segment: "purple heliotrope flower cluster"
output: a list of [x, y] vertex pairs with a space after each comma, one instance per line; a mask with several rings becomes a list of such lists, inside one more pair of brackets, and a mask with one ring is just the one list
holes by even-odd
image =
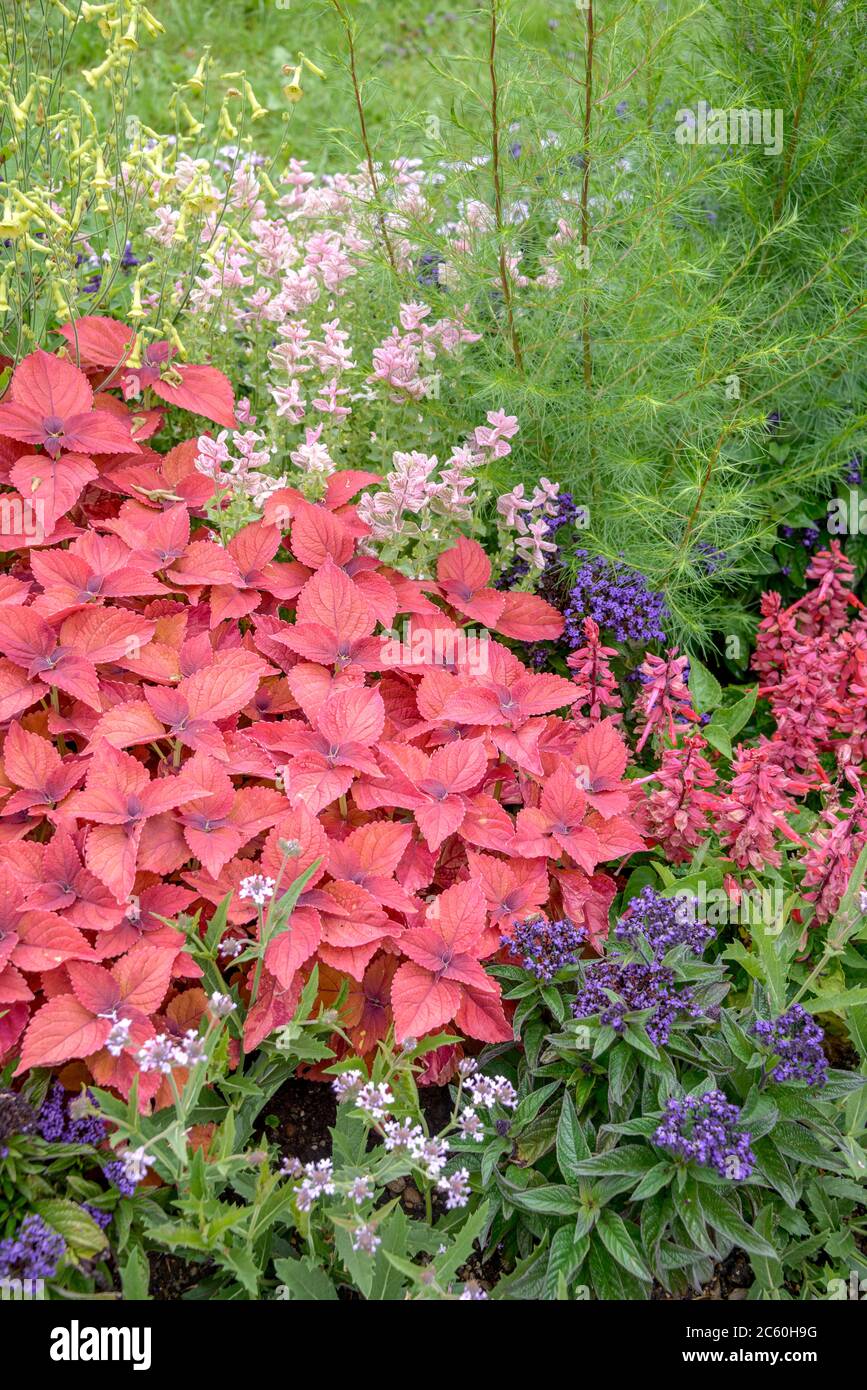
[[643, 937], [651, 946], [654, 956], [659, 960], [676, 945], [684, 944], [697, 956], [701, 956], [715, 934], [714, 928], [696, 918], [694, 901], [681, 896], [665, 898], [648, 885], [638, 895], [630, 900], [627, 911], [617, 924], [615, 934], [618, 940], [634, 945]]
[[502, 944], [520, 959], [522, 965], [539, 980], [547, 983], [561, 970], [569, 965], [574, 964], [586, 939], [586, 931], [567, 919], [548, 921], [542, 917], [529, 919], [517, 925], [511, 937], [502, 936]]
[[9, 1148], [4, 1141], [19, 1133], [28, 1133], [34, 1128], [36, 1116], [32, 1108], [22, 1096], [15, 1092], [3, 1090], [0, 1094], [0, 1158], [6, 1157]]
[[583, 562], [577, 572], [565, 612], [565, 637], [573, 648], [583, 645], [585, 638], [582, 624], [586, 617], [591, 617], [601, 629], [612, 632], [618, 641], [645, 644], [654, 640], [665, 641], [664, 621], [670, 616], [662, 594], [651, 589], [645, 576], [620, 561], [612, 561], [600, 555], [591, 557], [586, 550], [577, 550], [576, 555]]
[[0, 1278], [44, 1279], [53, 1277], [66, 1250], [65, 1240], [38, 1216], [30, 1215], [24, 1219], [15, 1237], [0, 1240]]
[[771, 1073], [772, 1079], [780, 1083], [793, 1080], [806, 1082], [808, 1086], [823, 1087], [827, 1080], [828, 1063], [822, 1049], [824, 1031], [800, 1004], [794, 1004], [784, 1013], [773, 1021], [759, 1020], [753, 1025], [752, 1032], [766, 1044], [780, 1060]]
[[[36, 1117], [36, 1130], [46, 1142], [99, 1145], [106, 1136], [106, 1122], [98, 1115], [75, 1115], [75, 1108], [79, 1097], [70, 1097], [59, 1082], [55, 1081]], [[88, 1093], [87, 1098], [95, 1105], [94, 1098]]]
[[130, 1197], [134, 1195], [138, 1185], [136, 1180], [131, 1176], [122, 1160], [114, 1160], [104, 1165], [103, 1174], [124, 1197]]
[[714, 1168], [721, 1177], [742, 1181], [749, 1177], [755, 1165], [755, 1157], [750, 1146], [751, 1136], [748, 1131], [739, 1130], [740, 1110], [719, 1091], [710, 1091], [699, 1097], [690, 1095], [669, 1099], [660, 1124], [653, 1135], [653, 1143], [666, 1150], [679, 1160]]
[[633, 962], [627, 963], [614, 955], [588, 966], [584, 983], [573, 1004], [573, 1016], [580, 1019], [599, 1013], [603, 1024], [620, 1033], [625, 1026], [626, 1014], [641, 1010], [653, 1010], [645, 1025], [648, 1037], [657, 1045], [664, 1045], [668, 1040], [671, 1028], [678, 1014], [701, 1017], [701, 1009], [695, 1004], [691, 987], [676, 988], [674, 972], [658, 963]]
[[112, 1218], [112, 1213], [107, 1211], [102, 1210], [89, 1203], [81, 1203], [82, 1210], [86, 1212], [103, 1231], [110, 1225]]

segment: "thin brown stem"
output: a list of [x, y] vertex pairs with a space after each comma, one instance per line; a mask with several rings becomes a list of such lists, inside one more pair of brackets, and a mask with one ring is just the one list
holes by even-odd
[[492, 167], [495, 221], [499, 243], [499, 276], [514, 360], [519, 372], [524, 370], [523, 356], [515, 322], [513, 301], [503, 236], [503, 207], [500, 156], [499, 105], [499, 91], [496, 64], [498, 0], [490, 0], [490, 31], [489, 68], [491, 92], [491, 125]]
[[[594, 17], [592, 0], [589, 1], [586, 11], [585, 73], [585, 99], [583, 125], [583, 175], [581, 197], [581, 244], [585, 250], [584, 254], [588, 254], [590, 228], [589, 211], [590, 171], [591, 162], [590, 147], [593, 99]], [[590, 309], [589, 294], [584, 295], [582, 315], [582, 348], [584, 384], [588, 394], [592, 389], [593, 380], [590, 330]]]
[[375, 205], [377, 209], [376, 214], [383, 242], [392, 271], [397, 272], [397, 267], [380, 198], [380, 190], [368, 134], [360, 82], [358, 76], [354, 35], [353, 29], [338, 0], [331, 0], [341, 21], [346, 35], [349, 61], [349, 68], [359, 121], [360, 133]]
[[780, 186], [773, 206], [773, 220], [776, 221], [780, 214], [788, 191], [791, 174], [799, 140], [800, 124], [808, 89], [811, 82], [816, 60], [818, 42], [828, 0], [823, 3], [817, 3], [813, 34], [805, 65], [804, 73], [793, 115], [791, 132], [785, 152]]

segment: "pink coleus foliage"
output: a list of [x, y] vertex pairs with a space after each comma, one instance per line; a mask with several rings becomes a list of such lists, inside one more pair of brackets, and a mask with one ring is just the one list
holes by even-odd
[[[478, 542], [464, 538], [440, 557], [435, 580], [410, 580], [358, 549], [370, 533], [352, 500], [380, 479], [365, 473], [335, 474], [322, 506], [285, 487], [271, 496], [265, 515], [222, 546], [206, 519], [216, 483], [196, 469], [197, 439], [162, 454], [145, 442], [159, 429], [165, 404], [191, 409], [229, 428], [234, 418], [229, 384], [210, 368], [183, 366], [110, 320], [83, 320], [62, 330], [72, 360], [41, 352], [19, 364], [0, 412], [0, 461], [10, 500], [44, 499], [45, 526], [13, 528], [14, 560], [0, 582], [0, 887], [0, 1059], [20, 1053], [20, 1070], [75, 1062], [126, 1096], [138, 1072], [135, 1052], [156, 1029], [201, 1011], [200, 972], [171, 921], [184, 911], [205, 924], [228, 896], [223, 968], [249, 999], [254, 969], [231, 964], [232, 952], [257, 936], [260, 914], [242, 886], [248, 878], [278, 879], [292, 840], [291, 874], [314, 870], [285, 930], [270, 942], [244, 1037], [248, 1049], [288, 1019], [315, 965], [324, 1000], [349, 985], [343, 1019], [355, 1047], [369, 1052], [393, 1025], [399, 1040], [451, 1030], [491, 1043], [512, 1037], [498, 985], [483, 967], [527, 912], [573, 916], [596, 945], [604, 935], [616, 883], [604, 867], [643, 847], [636, 820], [641, 788], [625, 779], [627, 749], [612, 720], [572, 718], [582, 692], [573, 681], [528, 670], [507, 642], [557, 638], [563, 618], [540, 597], [492, 589], [490, 563]], [[166, 1098], [149, 1074], [140, 1078], [142, 1105]]]

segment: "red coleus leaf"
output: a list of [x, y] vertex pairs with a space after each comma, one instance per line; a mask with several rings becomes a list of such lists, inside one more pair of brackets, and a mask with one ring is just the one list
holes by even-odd
[[378, 783], [366, 782], [355, 796], [359, 803], [369, 809], [375, 806], [400, 806], [411, 810], [431, 850], [438, 850], [447, 837], [459, 829], [466, 815], [466, 806], [462, 794], [475, 790], [488, 770], [484, 739], [456, 741], [439, 749], [430, 757], [414, 746], [383, 742], [379, 750], [387, 776]]
[[506, 592], [502, 613], [493, 625], [497, 631], [508, 637], [522, 642], [555, 641], [561, 636], [564, 628], [564, 618], [555, 608], [537, 595], [521, 592]]
[[557, 858], [564, 852], [589, 874], [604, 856], [596, 833], [584, 823], [587, 807], [586, 797], [577, 785], [575, 773], [561, 763], [551, 777], [546, 780], [538, 808], [523, 808], [517, 815], [514, 852], [526, 857], [546, 856]]
[[353, 556], [355, 545], [352, 536], [337, 516], [333, 512], [305, 501], [299, 501], [293, 506], [290, 548], [297, 559], [312, 570], [316, 570], [329, 558], [338, 566], [343, 567]]
[[66, 453], [54, 458], [49, 454], [24, 456], [18, 460], [10, 472], [9, 479], [24, 501], [28, 514], [37, 525], [42, 538], [50, 537], [59, 521], [73, 506], [88, 483], [98, 478], [98, 470], [90, 458], [77, 453]]
[[295, 625], [273, 637], [307, 660], [326, 666], [345, 666], [355, 662], [375, 668], [381, 644], [372, 638], [376, 620], [372, 610], [350, 578], [329, 558], [305, 584], [298, 598]]
[[69, 362], [38, 349], [19, 363], [13, 374], [7, 399], [0, 403], [0, 433], [24, 443], [43, 446], [55, 458], [63, 451], [84, 454], [138, 453], [139, 448], [132, 438], [128, 423], [93, 408], [93, 392], [85, 374]]
[[49, 999], [34, 1015], [26, 1034], [16, 1075], [22, 1074], [35, 1066], [55, 1065], [96, 1051], [103, 1046], [112, 1028], [110, 1020], [97, 1017], [70, 993]]
[[106, 931], [118, 925], [123, 918], [124, 908], [112, 897], [107, 888], [84, 867], [72, 837], [66, 830], [58, 829], [51, 841], [42, 850], [39, 881], [27, 890], [26, 903], [28, 908], [53, 913], [63, 912], [64, 918], [69, 924], [79, 929]]
[[480, 963], [478, 952], [482, 947], [486, 923], [485, 900], [479, 883], [471, 880], [457, 884], [443, 892], [428, 908], [424, 926], [406, 931], [400, 941], [401, 950], [410, 960], [398, 968], [391, 988], [397, 1039], [422, 1036], [452, 1020], [467, 999], [475, 1000], [489, 994], [499, 997], [497, 983], [486, 974]]
[[93, 757], [83, 790], [72, 795], [65, 808], [69, 814], [91, 822], [85, 846], [86, 865], [120, 902], [127, 899], [133, 887], [142, 833], [149, 819], [208, 795], [183, 772], [179, 776], [152, 780], [147, 771], [134, 757], [103, 743]]
[[149, 382], [151, 389], [162, 400], [201, 416], [230, 430], [239, 427], [235, 415], [234, 391], [227, 377], [214, 367], [196, 364], [185, 364], [172, 366], [172, 374], [178, 378], [177, 382], [159, 376]]
[[480, 883], [493, 922], [506, 924], [533, 914], [533, 910], [542, 908], [550, 895], [546, 860], [515, 860], [510, 863], [490, 855], [469, 850], [467, 855], [471, 874]]
[[66, 967], [73, 993], [53, 997], [37, 1011], [27, 1031], [17, 1074], [34, 1066], [56, 1065], [72, 1058], [88, 1056], [102, 1049], [116, 1021], [121, 1018], [135, 1019], [155, 1012], [165, 996], [171, 979], [174, 953], [143, 944], [122, 957], [111, 971], [90, 962], [70, 962]]
[[455, 547], [441, 555], [437, 563], [437, 578], [444, 596], [452, 606], [464, 615], [488, 627], [495, 627], [505, 607], [505, 595], [500, 591], [486, 587], [491, 577], [491, 564], [481, 545], [476, 541], [460, 536]]
[[0, 815], [7, 816], [22, 810], [31, 810], [36, 807], [53, 809], [85, 775], [85, 765], [77, 760], [63, 761], [51, 742], [35, 734], [27, 732], [15, 722], [9, 728], [3, 746], [2, 760], [5, 773], [20, 790], [12, 795], [4, 804]]
[[282, 988], [290, 988], [299, 970], [317, 950], [322, 940], [322, 922], [318, 912], [311, 908], [299, 907], [291, 914], [287, 927], [268, 943], [265, 954], [265, 964]]
[[0, 650], [17, 666], [22, 667], [39, 692], [54, 686], [96, 710], [100, 710], [99, 685], [93, 663], [76, 653], [73, 647], [62, 644], [49, 624], [30, 609], [5, 606], [0, 609]]
[[84, 316], [60, 327], [57, 332], [64, 337], [73, 355], [84, 369], [99, 368], [112, 369], [124, 363], [135, 345], [136, 332], [125, 324], [104, 316]]
[[622, 781], [628, 761], [628, 751], [625, 743], [610, 719], [605, 719], [580, 736], [574, 746], [573, 756], [577, 776], [591, 806], [603, 816], [614, 815], [627, 810], [629, 803], [628, 785]]

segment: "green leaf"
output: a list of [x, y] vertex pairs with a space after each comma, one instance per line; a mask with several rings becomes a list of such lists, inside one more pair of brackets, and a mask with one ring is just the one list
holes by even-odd
[[556, 1080], [532, 1091], [521, 1100], [514, 1112], [512, 1120], [512, 1130], [517, 1133], [533, 1120], [549, 1097], [557, 1090], [561, 1083]]
[[762, 1139], [752, 1143], [758, 1170], [772, 1188], [780, 1194], [788, 1206], [794, 1209], [798, 1206], [799, 1193], [784, 1157], [769, 1139]]
[[146, 1255], [141, 1246], [135, 1245], [130, 1248], [124, 1261], [119, 1266], [124, 1301], [140, 1301], [147, 1300], [149, 1296], [150, 1265]]
[[636, 1072], [638, 1063], [634, 1052], [625, 1042], [617, 1045], [611, 1052], [608, 1063], [608, 1074], [609, 1092], [613, 1099], [618, 1105], [622, 1104], [624, 1094], [631, 1082]]
[[548, 1215], [576, 1215], [581, 1208], [581, 1198], [575, 1190], [565, 1185], [549, 1184], [523, 1189], [511, 1183], [500, 1174], [495, 1173], [495, 1180], [510, 1204], [521, 1210]]
[[580, 1266], [589, 1248], [589, 1238], [585, 1236], [576, 1241], [572, 1226], [564, 1225], [557, 1229], [552, 1239], [546, 1275], [545, 1298], [550, 1300], [556, 1297], [559, 1281], [562, 1277], [568, 1284]]
[[224, 898], [217, 907], [209, 922], [205, 935], [205, 944], [210, 955], [214, 953], [227, 925], [228, 912], [232, 897], [231, 891]]
[[711, 1187], [701, 1185], [699, 1199], [702, 1213], [710, 1226], [736, 1245], [751, 1253], [772, 1260], [777, 1259], [777, 1253], [774, 1247], [739, 1215], [723, 1196]]
[[594, 1237], [591, 1243], [589, 1258], [589, 1272], [592, 1285], [598, 1299], [609, 1302], [636, 1301], [646, 1299], [648, 1295], [646, 1282], [635, 1278], [614, 1259], [607, 1250], [599, 1237]]
[[632, 1238], [622, 1218], [610, 1208], [606, 1208], [600, 1215], [596, 1228], [598, 1235], [606, 1249], [617, 1262], [636, 1278], [651, 1283], [653, 1277], [638, 1248]]
[[590, 1156], [590, 1150], [580, 1124], [570, 1093], [565, 1091], [557, 1128], [556, 1149], [558, 1164], [561, 1173], [568, 1182], [576, 1182], [579, 1176], [578, 1165], [581, 1159]]
[[274, 1260], [274, 1266], [278, 1279], [288, 1292], [291, 1299], [298, 1301], [337, 1301], [338, 1296], [334, 1284], [323, 1268], [308, 1255], [299, 1259], [289, 1258]]
[[708, 669], [694, 656], [689, 654], [689, 679], [688, 684], [693, 703], [697, 711], [702, 712], [715, 708], [722, 702], [722, 688], [720, 684]]
[[815, 1014], [819, 1014], [828, 1012], [843, 1013], [853, 1008], [867, 1004], [867, 986], [857, 986], [850, 989], [831, 991], [803, 1001], [805, 1009]]
[[667, 1162], [662, 1162], [646, 1173], [631, 1195], [632, 1200], [637, 1201], [646, 1199], [656, 1195], [659, 1191], [670, 1183], [675, 1171], [674, 1166]]
[[225, 1247], [215, 1254], [218, 1262], [233, 1273], [251, 1300], [258, 1299], [259, 1273], [252, 1252], [244, 1245], [238, 1244]]
[[577, 1163], [575, 1171], [580, 1176], [594, 1177], [607, 1176], [642, 1176], [657, 1165], [660, 1156], [648, 1147], [637, 1145], [624, 1145], [604, 1153], [592, 1156]]
[[518, 1262], [512, 1272], [499, 1280], [491, 1293], [494, 1300], [541, 1300], [544, 1296], [548, 1262], [548, 1232], [528, 1256]]
[[473, 1214], [466, 1219], [455, 1236], [446, 1252], [436, 1258], [435, 1265], [439, 1282], [444, 1283], [455, 1277], [458, 1270], [473, 1254], [476, 1243], [480, 1239], [489, 1219], [490, 1204], [484, 1201]]
[[730, 762], [733, 757], [733, 747], [731, 737], [726, 728], [712, 721], [702, 729], [702, 735], [708, 743], [725, 757]]
[[759, 688], [757, 684], [747, 691], [745, 695], [731, 706], [718, 708], [711, 723], [723, 726], [733, 740], [749, 720], [755, 708]]
[[105, 1234], [89, 1214], [73, 1201], [57, 1198], [37, 1200], [34, 1204], [34, 1211], [64, 1239], [72, 1254], [79, 1258], [92, 1258], [107, 1248], [108, 1242]]

